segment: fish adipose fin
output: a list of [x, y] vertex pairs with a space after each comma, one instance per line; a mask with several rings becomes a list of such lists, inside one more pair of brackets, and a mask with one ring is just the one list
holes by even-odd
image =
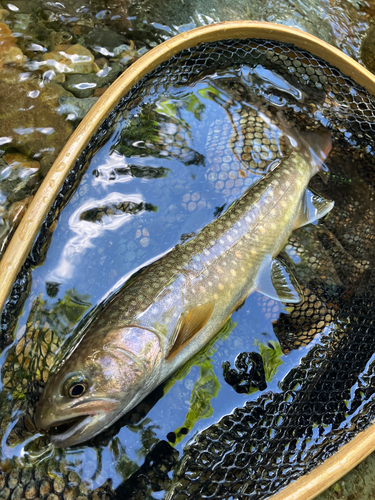
[[173, 339], [173, 343], [167, 353], [166, 360], [172, 359], [182, 347], [192, 339], [208, 322], [212, 314], [214, 308], [215, 302], [211, 300], [211, 302], [195, 307], [186, 313], [182, 313], [179, 319]]
[[306, 189], [303, 197], [301, 203], [300, 208], [294, 223], [293, 230], [315, 221], [323, 217], [333, 209], [334, 203], [333, 201], [324, 198], [310, 190]]
[[258, 279], [256, 290], [273, 299], [290, 303], [298, 303], [303, 301], [303, 294], [296, 278], [290, 264], [283, 257], [279, 256], [272, 260], [269, 266], [265, 267]]

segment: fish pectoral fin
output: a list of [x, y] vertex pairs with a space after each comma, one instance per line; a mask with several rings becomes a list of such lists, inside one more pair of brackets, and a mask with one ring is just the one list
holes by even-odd
[[303, 293], [292, 269], [292, 263], [287, 262], [283, 257], [279, 256], [272, 260], [270, 266], [266, 267], [258, 279], [256, 290], [273, 299], [290, 303], [300, 303], [303, 299]]
[[334, 206], [334, 201], [326, 199], [314, 192], [309, 189], [306, 189], [303, 198], [302, 197], [299, 213], [298, 213], [294, 223], [293, 230], [315, 221], [325, 216]]
[[215, 301], [211, 301], [211, 302], [195, 307], [186, 313], [182, 313], [179, 319], [173, 338], [174, 339], [172, 344], [166, 355], [166, 360], [169, 360], [174, 357], [181, 348], [185, 345], [206, 325], [210, 318], [214, 309]]

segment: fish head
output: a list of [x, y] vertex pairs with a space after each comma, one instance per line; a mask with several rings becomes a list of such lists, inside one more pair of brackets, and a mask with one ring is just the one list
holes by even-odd
[[131, 409], [147, 395], [157, 383], [157, 372], [154, 368], [161, 355], [158, 336], [152, 331], [133, 326], [110, 331], [105, 335], [87, 335], [50, 377], [37, 404], [34, 419], [37, 428], [46, 430], [57, 427], [57, 433], [51, 434], [51, 441], [56, 447], [63, 448], [81, 443], [90, 439], [108, 427], [127, 411]]

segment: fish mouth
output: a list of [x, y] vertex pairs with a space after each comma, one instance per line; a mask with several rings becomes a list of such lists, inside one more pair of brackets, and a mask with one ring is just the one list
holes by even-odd
[[[118, 412], [118, 401], [100, 399], [96, 400], [78, 402], [68, 407], [57, 409], [50, 413], [48, 408], [44, 414], [42, 407], [38, 408], [34, 417], [35, 422], [38, 428], [49, 432], [51, 442], [58, 448], [70, 447], [88, 440], [110, 425], [113, 420], [115, 420]], [[63, 418], [64, 409], [70, 413]], [[60, 418], [56, 418], [56, 413], [60, 413]]]
[[84, 431], [87, 427], [96, 417], [92, 415], [85, 415], [83, 416], [75, 417], [64, 421], [59, 424], [51, 426], [48, 430], [50, 437], [52, 443], [57, 447], [63, 447], [72, 446], [81, 442], [88, 439], [88, 437], [82, 437], [81, 441], [78, 436], [83, 434]]
[[66, 433], [73, 428], [77, 427], [77, 425], [85, 420], [86, 420], [88, 415], [83, 415], [85, 416], [72, 417], [74, 418], [67, 419], [60, 423], [56, 423], [51, 425], [50, 427], [45, 429], [50, 435], [52, 437], [56, 435], [60, 435]]

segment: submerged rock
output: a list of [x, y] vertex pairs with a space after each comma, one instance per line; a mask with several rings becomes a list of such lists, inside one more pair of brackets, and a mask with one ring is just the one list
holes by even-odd
[[117, 47], [125, 43], [127, 38], [123, 35], [107, 28], [103, 27], [104, 28], [96, 28], [86, 35], [85, 40], [86, 44], [94, 50], [98, 51], [97, 47], [104, 48], [108, 51], [113, 51]]
[[63, 85], [64, 88], [79, 98], [87, 98], [92, 96], [97, 89], [107, 86], [113, 82], [122, 72], [124, 69], [124, 64], [118, 61], [107, 67], [102, 69], [96, 73], [86, 74], [76, 74], [68, 75], [64, 84]]
[[47, 85], [41, 85], [41, 81], [34, 78], [28, 73], [22, 73], [14, 68], [9, 68], [0, 72], [0, 100], [2, 104], [0, 110], [0, 146], [13, 147], [19, 151], [31, 157], [40, 158], [47, 154], [56, 157], [73, 131], [73, 126], [65, 117], [59, 114], [58, 97], [71, 95], [58, 84], [50, 81]]
[[61, 96], [58, 100], [60, 107], [60, 111], [62, 114], [73, 115], [72, 119], [78, 120], [82, 120], [91, 108], [97, 101], [98, 97], [79, 98], [75, 97]]
[[70, 46], [57, 46], [54, 51], [44, 54], [43, 58], [45, 62], [41, 66], [42, 68], [46, 66], [54, 70], [59, 73], [66, 73], [77, 74], [75, 73], [85, 74], [99, 71], [99, 68], [94, 61], [94, 55], [86, 48], [79, 44], [77, 44]]
[[38, 183], [39, 178], [38, 174], [39, 168], [39, 162], [31, 159], [24, 155], [19, 153], [8, 153], [1, 158], [0, 175], [0, 194], [2, 201], [6, 196], [6, 202], [2, 202], [2, 206], [8, 206], [12, 203], [19, 201], [30, 195], [30, 193]]
[[6, 153], [0, 160], [0, 259], [4, 252], [15, 230], [19, 224], [33, 198], [32, 194], [38, 186], [40, 181], [39, 170], [39, 162], [31, 159], [20, 153]]
[[361, 48], [361, 56], [362, 62], [366, 67], [369, 71], [375, 72], [375, 54], [374, 50], [375, 36], [375, 24], [371, 24], [366, 36], [362, 41]]
[[0, 70], [7, 64], [13, 64], [22, 66], [26, 62], [26, 58], [16, 43], [16, 38], [12, 36], [12, 32], [6, 24], [0, 22]]

